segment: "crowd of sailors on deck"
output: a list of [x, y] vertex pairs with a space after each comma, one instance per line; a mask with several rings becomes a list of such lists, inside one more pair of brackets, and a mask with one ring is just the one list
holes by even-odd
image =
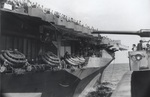
[[140, 51], [144, 50], [150, 52], [150, 44], [149, 43], [150, 41], [147, 42], [147, 44], [144, 44], [144, 41], [140, 40], [138, 44], [136, 45], [137, 44], [133, 44], [132, 49], [132, 51]]
[[81, 26], [89, 28], [90, 29], [97, 30], [99, 29], [94, 29], [94, 27], [91, 27], [86, 24], [82, 24], [81, 21], [82, 20], [76, 20], [71, 17], [69, 17], [59, 12], [52, 10], [49, 8], [44, 8], [43, 5], [37, 4], [39, 3], [34, 3], [29, 0], [7, 0], [3, 2], [2, 3], [0, 7], [3, 8], [4, 8], [4, 5], [5, 3], [11, 5], [12, 6], [12, 10], [15, 10], [20, 8], [24, 8], [24, 12], [27, 13], [28, 13], [28, 9], [29, 7], [33, 8], [37, 8], [42, 10], [44, 12], [42, 13], [48, 14], [52, 14], [57, 17], [59, 17], [57, 18], [61, 17], [67, 21], [70, 22], [72, 22], [77, 25], [81, 25]]

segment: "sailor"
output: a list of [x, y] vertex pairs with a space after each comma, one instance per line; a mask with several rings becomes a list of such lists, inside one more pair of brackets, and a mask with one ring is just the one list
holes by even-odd
[[146, 44], [147, 48], [146, 49], [147, 52], [150, 52], [150, 44]]
[[64, 58], [66, 58], [70, 57], [70, 54], [66, 51], [64, 55]]
[[141, 39], [137, 45], [137, 51], [143, 50], [143, 46], [142, 45], [143, 41]]
[[132, 51], [136, 51], [137, 49], [136, 44], [133, 44]]
[[67, 66], [65, 62], [65, 60], [62, 56], [60, 59], [61, 59], [61, 68], [64, 68], [62, 69], [67, 68]]

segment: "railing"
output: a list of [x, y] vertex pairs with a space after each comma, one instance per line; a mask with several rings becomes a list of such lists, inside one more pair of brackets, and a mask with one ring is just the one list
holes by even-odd
[[75, 27], [75, 23], [71, 21], [67, 21], [66, 29], [67, 28], [76, 30]]
[[54, 19], [54, 15], [51, 13], [46, 13], [45, 16], [45, 21], [52, 23], [55, 23]]
[[54, 15], [54, 22], [56, 25], [60, 25], [66, 27], [67, 23], [67, 20], [64, 18], [63, 17]]
[[28, 14], [31, 16], [33, 16], [41, 18], [43, 20], [45, 20], [45, 15], [42, 9], [38, 8], [36, 8], [28, 7]]
[[[67, 28], [74, 29], [72, 30], [78, 31], [89, 34], [91, 34], [92, 29], [91, 29], [88, 27], [83, 26], [81, 23], [82, 22], [79, 22], [71, 18], [71, 19], [66, 16], [61, 14], [57, 12], [53, 12], [49, 10], [47, 10], [45, 13], [45, 10], [43, 9], [44, 8], [36, 5], [28, 6], [24, 4], [24, 6], [22, 3], [22, 6], [17, 7], [12, 4], [12, 2], [7, 3], [9, 2], [5, 3], [4, 2], [4, 6], [3, 8], [8, 10], [23, 14], [26, 14], [30, 16], [38, 17], [45, 21], [49, 22], [54, 23], [57, 25], [63, 26]], [[48, 11], [50, 12], [48, 13], [47, 13]]]

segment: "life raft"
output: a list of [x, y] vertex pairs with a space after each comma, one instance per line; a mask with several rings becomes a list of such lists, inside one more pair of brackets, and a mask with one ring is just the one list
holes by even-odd
[[25, 55], [20, 52], [16, 50], [3, 50], [0, 55], [0, 60], [6, 63], [8, 64], [6, 65], [9, 65], [13, 68], [21, 68], [26, 64], [27, 60], [25, 56]]
[[82, 57], [73, 57], [71, 56], [65, 59], [65, 61], [69, 64], [73, 66], [77, 66], [81, 65], [85, 63], [85, 59]]
[[48, 53], [44, 53], [41, 57], [43, 61], [47, 64], [49, 64], [51, 66], [59, 66], [60, 64], [60, 60], [56, 55], [51, 52], [46, 52]]

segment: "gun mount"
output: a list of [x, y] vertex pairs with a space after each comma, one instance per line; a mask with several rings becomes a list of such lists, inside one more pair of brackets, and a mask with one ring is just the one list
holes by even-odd
[[95, 31], [91, 33], [94, 34], [116, 34], [129, 35], [139, 35], [141, 37], [150, 37], [150, 29], [142, 29], [138, 31]]

